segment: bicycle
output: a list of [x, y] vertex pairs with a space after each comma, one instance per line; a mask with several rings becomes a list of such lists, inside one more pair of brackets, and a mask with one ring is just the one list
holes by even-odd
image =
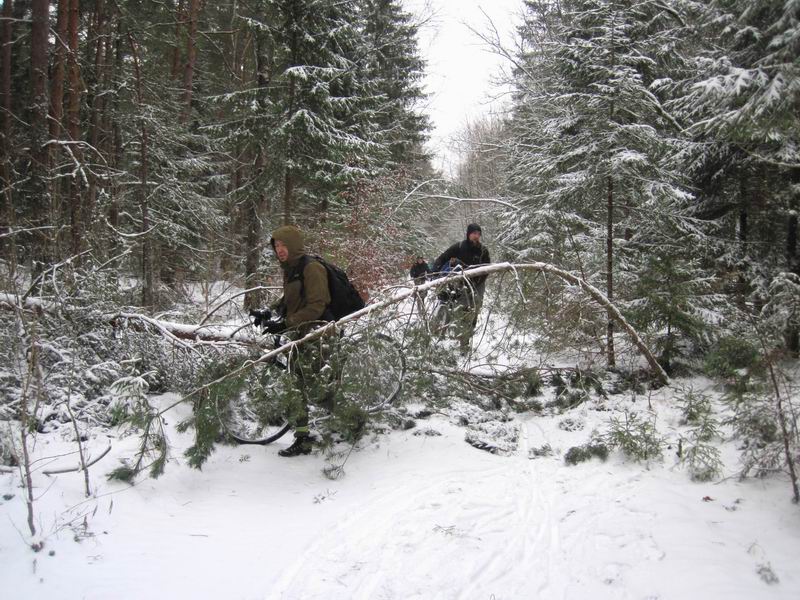
[[[439, 338], [458, 338], [460, 334], [458, 328], [458, 322], [462, 315], [474, 302], [474, 290], [470, 281], [463, 278], [455, 278], [439, 289], [436, 296], [436, 301], [430, 317], [431, 329]], [[452, 269], [446, 272], [447, 277], [452, 274], [462, 273], [464, 269], [462, 265], [456, 265]]]
[[[392, 404], [400, 395], [406, 370], [406, 361], [401, 346], [387, 335], [355, 327], [345, 335], [323, 338], [322, 344], [329, 344], [333, 352], [318, 373], [324, 387], [336, 400], [337, 405], [357, 409], [369, 414], [377, 413]], [[287, 405], [291, 399], [304, 392], [298, 388], [297, 378], [289, 362], [297, 357], [282, 354], [272, 360], [257, 364], [250, 374], [250, 383], [226, 399], [226, 406], [216, 406], [221, 426], [231, 439], [240, 444], [268, 444], [277, 440], [292, 428], [287, 415]], [[276, 349], [288, 338], [282, 335], [273, 335], [270, 343]], [[312, 415], [311, 425], [330, 417], [330, 414]], [[309, 405], [309, 409], [318, 412], [320, 408]]]

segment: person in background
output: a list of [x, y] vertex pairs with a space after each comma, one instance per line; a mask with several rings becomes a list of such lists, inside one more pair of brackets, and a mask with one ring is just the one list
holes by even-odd
[[[412, 266], [410, 270], [410, 276], [414, 283], [414, 285], [420, 285], [426, 282], [431, 271], [429, 266], [423, 256], [417, 256], [416, 261]], [[415, 297], [415, 304], [421, 313], [424, 309], [424, 301], [427, 294], [427, 290], [418, 293]]]
[[[481, 243], [482, 230], [479, 224], [468, 224], [466, 232], [466, 239], [455, 243], [448, 248], [433, 262], [433, 273], [440, 273], [450, 271], [454, 262], [466, 270], [481, 265], [490, 264], [491, 260], [488, 248]], [[459, 327], [459, 339], [461, 352], [467, 354], [482, 305], [487, 276], [483, 275], [469, 279], [464, 291], [457, 300], [458, 305], [455, 320]]]

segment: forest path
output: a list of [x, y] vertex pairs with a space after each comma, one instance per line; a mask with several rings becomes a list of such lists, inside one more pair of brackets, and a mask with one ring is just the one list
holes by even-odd
[[[192, 435], [171, 433], [175, 459], [160, 480], [141, 479], [134, 488], [104, 480], [98, 471], [93, 477], [97, 497], [85, 502], [81, 478], [69, 475], [43, 481], [37, 506], [44, 525], [85, 513], [88, 528], [82, 528], [83, 517], [46, 539], [47, 554], [32, 555], [15, 532], [24, 522], [24, 507], [11, 477], [0, 478], [1, 493], [14, 497], [0, 507], [7, 514], [0, 521], [0, 574], [19, 598], [66, 600], [166, 598], [281, 600], [336, 599], [374, 600], [629, 599], [681, 599], [695, 597], [700, 589], [705, 600], [800, 597], [800, 577], [794, 565], [800, 550], [800, 514], [789, 501], [785, 482], [726, 480], [717, 484], [692, 484], [684, 471], [670, 467], [670, 456], [649, 466], [624, 461], [618, 456], [567, 467], [562, 456], [570, 446], [586, 441], [588, 431], [563, 431], [563, 416], [516, 415], [520, 430], [519, 447], [511, 456], [496, 456], [464, 443], [465, 429], [437, 414], [411, 430], [366, 438], [345, 464], [345, 476], [332, 482], [321, 473], [327, 462], [319, 453], [287, 460], [276, 454], [291, 438], [266, 447], [220, 446], [200, 471], [189, 469], [180, 458]], [[129, 437], [114, 444], [117, 455], [130, 456], [137, 440]], [[531, 460], [529, 453], [547, 443], [554, 453]], [[53, 440], [43, 452], [57, 455], [61, 444]], [[587, 410], [581, 419], [603, 418]]]
[[[527, 455], [533, 440], [542, 441], [543, 430], [535, 420], [522, 421], [520, 447], [513, 457], [500, 457], [468, 448], [454, 435], [425, 441], [430, 460], [419, 462], [412, 451], [398, 457], [388, 452], [393, 464], [379, 474], [353, 473], [349, 476], [372, 478], [375, 490], [351, 503], [344, 517], [323, 530], [285, 568], [266, 596], [270, 600], [289, 598], [345, 598], [368, 599], [415, 598], [458, 599], [487, 598], [659, 598], [656, 587], [648, 583], [652, 564], [667, 557], [651, 535], [655, 513], [645, 508], [635, 494], [642, 470], [634, 468], [621, 478], [610, 466], [597, 462], [567, 468], [559, 456], [532, 460]], [[406, 447], [417, 441], [409, 437]]]

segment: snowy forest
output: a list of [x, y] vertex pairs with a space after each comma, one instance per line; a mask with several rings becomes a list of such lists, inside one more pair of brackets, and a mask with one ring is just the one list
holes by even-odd
[[[467, 122], [457, 139], [457, 166], [448, 174], [434, 166], [420, 32], [435, 15], [435, 0], [419, 15], [399, 0], [3, 0], [0, 21], [0, 357], [0, 573], [22, 597], [77, 598], [197, 597], [340, 598], [688, 598], [701, 583], [710, 598], [797, 597], [799, 536], [800, 386], [800, 0], [521, 0], [511, 43], [490, 26], [474, 31], [478, 43], [504, 60], [504, 109]], [[250, 311], [271, 307], [283, 293], [282, 271], [270, 241], [273, 230], [292, 223], [304, 233], [306, 250], [344, 269], [366, 307], [311, 331], [273, 337], [252, 326]], [[430, 262], [478, 222], [493, 262], [464, 272], [414, 281], [408, 274], [418, 255]], [[489, 275], [469, 347], [439, 323], [448, 295]], [[303, 397], [309, 403], [314, 450], [308, 458], [278, 459], [274, 450], [291, 442], [291, 414]], [[198, 537], [216, 538], [213, 552], [176, 538], [160, 507]], [[677, 580], [687, 567], [661, 559], [680, 555], [696, 567], [711, 553], [721, 553], [717, 567]], [[172, 570], [151, 567], [137, 544], [163, 545], [152, 560], [185, 556]], [[276, 430], [275, 444], [230, 424], [247, 413], [257, 428]], [[280, 534], [290, 558], [240, 537], [252, 532], [263, 541]], [[715, 519], [735, 519], [722, 543], [700, 530]], [[155, 568], [147, 585], [123, 570]], [[278, 566], [257, 578], [262, 558]]]

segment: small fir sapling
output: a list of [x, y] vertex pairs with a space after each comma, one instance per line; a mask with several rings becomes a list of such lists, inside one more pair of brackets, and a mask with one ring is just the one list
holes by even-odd
[[642, 419], [635, 413], [625, 411], [622, 419], [612, 417], [609, 423], [609, 427], [604, 439], [610, 449], [619, 448], [626, 457], [639, 461], [657, 458], [662, 455], [664, 444], [663, 438], [659, 435], [655, 426], [655, 416], [650, 419]]

